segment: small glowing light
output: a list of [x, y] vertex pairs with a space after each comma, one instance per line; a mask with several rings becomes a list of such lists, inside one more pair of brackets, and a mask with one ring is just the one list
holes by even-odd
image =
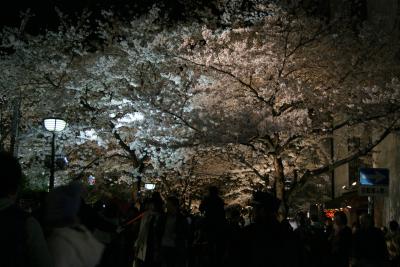
[[349, 208], [347, 209], [349, 209], [353, 208], [349, 205], [345, 207]]
[[58, 132], [63, 131], [66, 126], [66, 122], [64, 120], [57, 118], [46, 118], [48, 119], [44, 119], [44, 126], [46, 129], [47, 130], [53, 132]]
[[356, 186], [357, 184], [356, 180], [355, 182], [352, 183], [352, 186]]
[[343, 184], [342, 189], [346, 189], [346, 186], [344, 185]]
[[146, 183], [144, 186], [146, 190], [154, 190], [155, 188], [155, 184], [151, 183]]
[[96, 178], [92, 175], [91, 174], [88, 178], [88, 181], [89, 185], [95, 185], [96, 181]]

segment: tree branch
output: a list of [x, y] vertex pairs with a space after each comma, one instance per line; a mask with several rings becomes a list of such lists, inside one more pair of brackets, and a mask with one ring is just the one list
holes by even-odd
[[136, 155], [134, 150], [130, 149], [130, 146], [124, 142], [124, 141], [120, 135], [115, 128], [115, 126], [113, 122], [111, 120], [109, 123], [114, 137], [116, 138], [120, 146], [129, 154], [131, 159], [133, 162], [133, 166], [135, 167], [139, 167], [142, 162], [138, 159]]
[[388, 128], [385, 129], [379, 137], [375, 141], [368, 144], [367, 146], [344, 158], [322, 167], [311, 170], [307, 170], [298, 181], [296, 188], [292, 188], [291, 190], [299, 190], [303, 186], [304, 186], [307, 181], [309, 177], [317, 176], [333, 170], [351, 161], [367, 154], [370, 152], [378, 145], [395, 129], [394, 127], [399, 119], [395, 119]]

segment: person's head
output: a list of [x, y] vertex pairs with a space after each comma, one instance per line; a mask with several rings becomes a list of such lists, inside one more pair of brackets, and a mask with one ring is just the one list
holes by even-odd
[[239, 208], [235, 207], [231, 207], [227, 209], [226, 210], [226, 215], [229, 222], [235, 224], [240, 222], [241, 216]]
[[298, 212], [296, 215], [296, 220], [297, 224], [301, 226], [305, 226], [308, 225], [308, 221], [309, 222], [307, 217], [305, 213], [303, 212]]
[[363, 229], [368, 229], [374, 226], [374, 223], [373, 218], [370, 214], [364, 213], [362, 214], [361, 214], [359, 218], [360, 224], [360, 228]]
[[333, 222], [331, 218], [327, 216], [323, 216], [322, 218], [323, 224], [327, 227], [331, 227]]
[[48, 225], [53, 226], [59, 226], [61, 227], [75, 224], [78, 220], [78, 214], [81, 202], [81, 196], [82, 188], [81, 184], [75, 182], [70, 184], [62, 186], [57, 187], [50, 191], [48, 195], [46, 200], [45, 213], [45, 220]]
[[358, 232], [359, 228], [359, 223], [358, 222], [354, 222], [353, 221], [352, 226], [351, 228], [353, 233], [354, 233]]
[[172, 214], [176, 214], [179, 210], [179, 199], [177, 197], [173, 196], [169, 196], [166, 201], [166, 208], [168, 213]]
[[292, 232], [293, 230], [293, 228], [288, 219], [284, 218], [286, 219], [284, 219], [280, 222], [283, 227], [286, 231]]
[[0, 154], [0, 198], [7, 197], [11, 197], [15, 196], [17, 192], [22, 181], [22, 174], [21, 167], [17, 159], [7, 152], [1, 151]]
[[265, 222], [271, 220], [275, 220], [276, 218], [276, 214], [278, 210], [280, 205], [280, 200], [275, 197], [269, 193], [267, 192], [261, 191], [257, 191], [253, 193], [251, 204], [253, 208], [253, 218], [255, 222]]
[[154, 209], [154, 206], [151, 198], [150, 197], [146, 197], [148, 198], [145, 198], [141, 204], [140, 209], [141, 212], [148, 211], [150, 211]]
[[153, 192], [151, 196], [151, 200], [153, 207], [153, 211], [158, 212], [162, 212], [163, 210], [164, 203], [162, 198], [159, 192], [155, 191], [156, 192]]
[[345, 213], [346, 212], [341, 211], [337, 211], [334, 215], [334, 219], [333, 221], [335, 226], [339, 227], [343, 227], [347, 225], [347, 217]]
[[395, 220], [393, 220], [389, 222], [389, 226], [390, 232], [395, 232], [399, 230], [399, 225], [397, 221]]
[[215, 186], [211, 186], [208, 188], [208, 192], [209, 196], [218, 196], [219, 194], [219, 189]]
[[386, 226], [382, 226], [380, 229], [385, 236], [388, 232], [388, 228]]
[[315, 223], [319, 222], [319, 219], [317, 215], [311, 215], [310, 217], [310, 221], [313, 223]]

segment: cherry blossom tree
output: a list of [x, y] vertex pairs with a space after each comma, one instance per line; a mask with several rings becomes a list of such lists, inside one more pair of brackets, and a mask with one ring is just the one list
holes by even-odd
[[[174, 112], [169, 113], [182, 120], [203, 137], [203, 142], [215, 145], [234, 143], [246, 145], [255, 152], [268, 157], [260, 171], [254, 168], [261, 178], [266, 176], [262, 173], [266, 166], [273, 166], [274, 175], [273, 180], [279, 198], [286, 200], [284, 187], [285, 179], [290, 178], [294, 184], [304, 185], [310, 176], [316, 176], [369, 152], [397, 126], [398, 103], [394, 96], [398, 95], [398, 91], [390, 89], [398, 81], [393, 79], [398, 71], [394, 53], [398, 50], [390, 45], [390, 40], [380, 40], [374, 35], [365, 30], [357, 34], [342, 24], [334, 25], [325, 23], [317, 19], [292, 14], [274, 5], [260, 6], [266, 16], [256, 18], [253, 26], [211, 30], [205, 27], [198, 31], [192, 30], [185, 36], [182, 32], [177, 35], [185, 37], [178, 53], [164, 43], [171, 57], [181, 61], [184, 66], [193, 70], [198, 79], [191, 92], [192, 102], [197, 112], [196, 117], [185, 117]], [[332, 158], [326, 145], [335, 130], [345, 127], [354, 127], [361, 124], [380, 129], [380, 134], [361, 148], [339, 159]], [[254, 162], [247, 162], [247, 166], [255, 166]], [[383, 102], [379, 105], [373, 102], [378, 100]]]
[[[224, 194], [235, 202], [258, 186], [269, 188], [287, 205], [293, 202], [305, 187], [328, 182], [320, 175], [367, 153], [398, 125], [398, 66], [395, 55], [398, 48], [383, 35], [366, 26], [355, 32], [342, 21], [327, 22], [319, 18], [307, 16], [300, 8], [294, 12], [274, 3], [261, 1], [251, 1], [242, 12], [237, 12], [237, 6], [244, 6], [242, 1], [222, 1], [216, 7], [220, 16], [193, 22], [189, 20], [163, 24], [163, 13], [156, 5], [148, 13], [134, 19], [127, 24], [114, 17], [112, 12], [104, 12], [107, 23], [101, 22], [95, 30], [85, 24], [63, 25], [58, 32], [51, 32], [38, 36], [17, 37], [15, 30], [7, 29], [2, 33], [2, 45], [13, 52], [1, 55], [1, 87], [7, 99], [21, 98], [21, 144], [19, 152], [21, 157], [35, 159], [30, 165], [40, 170], [39, 162], [44, 162], [45, 132], [40, 127], [41, 119], [50, 114], [64, 117], [70, 125], [60, 137], [64, 150], [70, 157], [70, 167], [65, 175], [72, 177], [93, 175], [103, 178], [100, 183], [106, 187], [122, 183], [132, 187], [139, 175], [144, 179], [157, 181], [166, 193], [175, 192], [189, 199], [193, 196], [199, 197], [206, 183], [216, 183], [227, 188]], [[360, 126], [374, 129], [378, 134], [359, 148], [340, 158], [332, 157], [329, 144], [333, 134], [342, 129], [351, 130]], [[2, 139], [4, 129], [11, 127], [9, 120], [1, 126]], [[289, 180], [292, 187], [285, 189], [285, 185]]]

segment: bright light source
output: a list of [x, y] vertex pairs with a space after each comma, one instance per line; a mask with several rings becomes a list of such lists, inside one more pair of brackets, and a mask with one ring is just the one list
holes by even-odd
[[144, 186], [146, 190], [154, 190], [155, 188], [155, 184], [151, 183], [146, 183]]
[[357, 184], [356, 180], [355, 182], [352, 183], [352, 186], [356, 186]]
[[349, 209], [353, 208], [349, 205], [345, 207], [349, 208], [347, 209]]
[[342, 189], [346, 189], [346, 186], [344, 185], [343, 184]]
[[93, 175], [89, 175], [88, 180], [89, 185], [95, 185], [96, 181], [96, 179]]
[[64, 120], [57, 118], [46, 118], [48, 119], [44, 119], [44, 126], [46, 129], [47, 130], [53, 132], [59, 132], [64, 130], [66, 126], [66, 122]]

